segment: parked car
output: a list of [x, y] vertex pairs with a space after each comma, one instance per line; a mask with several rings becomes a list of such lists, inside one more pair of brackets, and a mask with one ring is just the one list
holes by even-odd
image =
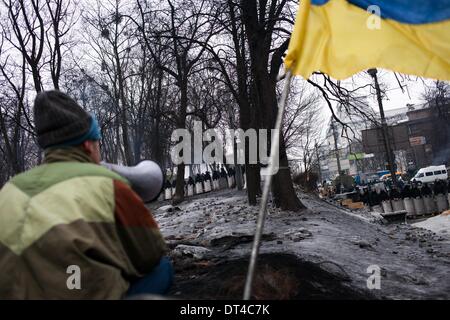
[[[384, 174], [384, 175], [380, 177], [380, 181], [386, 182], [387, 181], [391, 179], [391, 173], [387, 173], [389, 174]], [[402, 176], [402, 173], [397, 171], [395, 174], [396, 176], [396, 178], [398, 178]]]
[[437, 166], [431, 166], [423, 168], [421, 168], [411, 180], [412, 182], [429, 183], [433, 182], [437, 180], [447, 180], [448, 178], [448, 172], [445, 166], [446, 165], [441, 165]]

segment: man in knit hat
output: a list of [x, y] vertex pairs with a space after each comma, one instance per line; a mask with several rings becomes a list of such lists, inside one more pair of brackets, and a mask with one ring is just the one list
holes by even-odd
[[95, 118], [86, 112], [70, 97], [58, 91], [48, 91], [37, 94], [34, 106], [34, 117], [37, 140], [45, 155], [43, 164], [12, 178], [0, 192], [0, 299], [117, 299], [136, 294], [163, 294], [169, 289], [172, 279], [172, 266], [164, 256], [166, 245], [157, 225], [151, 214], [137, 194], [133, 192], [127, 180], [99, 165], [100, 159], [99, 141], [101, 137], [99, 127]]

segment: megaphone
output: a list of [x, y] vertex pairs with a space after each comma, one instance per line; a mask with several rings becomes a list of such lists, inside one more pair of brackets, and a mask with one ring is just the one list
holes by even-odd
[[130, 182], [132, 188], [141, 198], [145, 202], [150, 202], [156, 199], [163, 189], [164, 181], [164, 177], [163, 172], [159, 165], [156, 162], [148, 160], [144, 160], [135, 166], [123, 166], [105, 162], [101, 162], [102, 165], [125, 178]]

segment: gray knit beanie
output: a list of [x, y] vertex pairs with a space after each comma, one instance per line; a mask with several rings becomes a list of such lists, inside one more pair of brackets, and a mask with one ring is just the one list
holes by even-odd
[[74, 100], [67, 95], [57, 90], [53, 90], [39, 93], [36, 97], [34, 104], [34, 113], [35, 129], [40, 147], [44, 149], [51, 146], [63, 144], [67, 141], [74, 140], [87, 134], [91, 127], [92, 119], [90, 115]]

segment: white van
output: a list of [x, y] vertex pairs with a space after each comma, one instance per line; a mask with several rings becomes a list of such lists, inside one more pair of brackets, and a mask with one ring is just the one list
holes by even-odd
[[440, 165], [438, 166], [431, 166], [423, 168], [421, 168], [411, 180], [411, 181], [415, 182], [428, 183], [433, 182], [437, 180], [447, 180], [448, 178], [448, 173], [446, 168], [445, 165]]

